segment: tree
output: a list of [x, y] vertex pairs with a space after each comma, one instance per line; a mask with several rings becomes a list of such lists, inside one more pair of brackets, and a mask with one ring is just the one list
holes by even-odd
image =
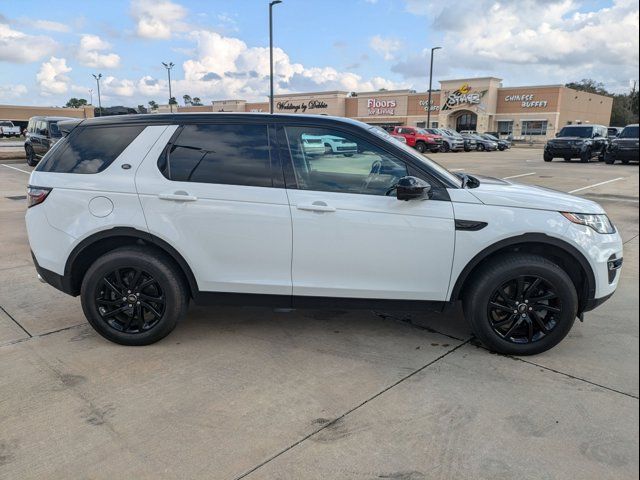
[[202, 103], [200, 98], [198, 97], [193, 97], [191, 104], [194, 106], [202, 106]]
[[65, 107], [70, 108], [79, 108], [88, 104], [87, 100], [85, 99], [80, 98], [80, 99], [73, 97], [66, 103]]
[[175, 97], [171, 97], [169, 100], [169, 105], [177, 105], [178, 103]]
[[186, 106], [192, 104], [192, 99], [189, 95], [185, 94], [184, 96], [183, 94], [183, 99], [185, 107]]
[[138, 105], [137, 108], [137, 112], [141, 114], [145, 114], [148, 113], [147, 109], [143, 106], [145, 105]]
[[148, 102], [148, 104], [150, 108], [150, 110], [156, 110], [158, 109], [158, 105], [156, 101], [152, 100]]
[[565, 86], [579, 91], [583, 91], [596, 94], [605, 95], [611, 95], [606, 89], [602, 82], [598, 82], [592, 79], [583, 79], [577, 82], [568, 82]]

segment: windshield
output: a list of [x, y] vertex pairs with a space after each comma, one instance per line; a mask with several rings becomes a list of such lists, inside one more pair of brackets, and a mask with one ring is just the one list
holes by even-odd
[[592, 138], [593, 128], [594, 127], [586, 126], [583, 127], [575, 126], [573, 127], [563, 127], [559, 133], [558, 137], [571, 137], [588, 138]]
[[498, 138], [490, 134], [484, 134], [483, 136], [487, 139], [495, 141], [498, 141]]
[[57, 125], [57, 122], [50, 122], [49, 126], [50, 128], [50, 133], [52, 137], [60, 137], [62, 136], [60, 131]]
[[635, 126], [631, 126], [625, 127], [619, 136], [619, 138], [639, 138], [639, 127], [640, 126], [636, 125]]
[[5, 122], [0, 122], [0, 126], [3, 127], [14, 127], [14, 126], [11, 122], [3, 121]]
[[447, 169], [431, 159], [422, 155], [412, 148], [403, 143], [398, 142], [384, 130], [373, 127], [369, 127], [370, 132], [383, 139], [402, 149], [413, 157], [434, 170], [458, 187], [462, 187], [462, 182], [460, 178], [449, 171]]

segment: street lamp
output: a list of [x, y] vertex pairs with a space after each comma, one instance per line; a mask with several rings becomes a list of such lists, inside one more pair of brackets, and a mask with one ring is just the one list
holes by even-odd
[[269, 30], [270, 52], [270, 112], [272, 115], [274, 108], [274, 92], [273, 69], [273, 27], [272, 14], [273, 6], [282, 3], [282, 0], [272, 0], [269, 4]]
[[432, 79], [433, 65], [434, 51], [443, 48], [441, 47], [432, 47], [431, 50], [430, 66], [429, 79], [428, 101], [427, 112], [427, 128], [431, 128], [430, 115], [431, 117], [432, 87]]
[[90, 100], [89, 104], [92, 105], [93, 105], [93, 89], [89, 89], [88, 91], [90, 95]]
[[174, 63], [172, 62], [167, 63], [163, 62], [162, 61], [162, 65], [167, 69], [168, 78], [169, 92], [169, 104], [171, 113], [173, 113], [173, 105], [171, 101], [172, 100], [171, 83], [171, 77], [170, 72], [173, 67], [174, 67]]
[[97, 85], [97, 89], [99, 105], [99, 115], [97, 116], [101, 116], [101, 103], [100, 84], [100, 79], [102, 78], [102, 74], [100, 72], [98, 75], [94, 74], [92, 74], [93, 76], [96, 80]]

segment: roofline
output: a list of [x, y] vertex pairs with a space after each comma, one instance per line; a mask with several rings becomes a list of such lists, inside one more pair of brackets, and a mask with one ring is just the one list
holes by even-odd
[[309, 92], [297, 93], [279, 94], [275, 94], [273, 98], [295, 97], [311, 95], [327, 95], [344, 94], [346, 95], [350, 93], [349, 91], [334, 90], [332, 91], [327, 91]]
[[489, 76], [484, 77], [462, 78], [455, 79], [451, 79], [439, 80], [439, 83], [448, 82], [468, 81], [483, 80], [491, 79], [500, 81], [504, 80], [502, 78], [490, 76]]

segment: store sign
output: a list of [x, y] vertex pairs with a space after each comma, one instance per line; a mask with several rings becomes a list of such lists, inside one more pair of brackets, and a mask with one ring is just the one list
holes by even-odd
[[548, 101], [544, 100], [534, 100], [534, 94], [518, 94], [516, 95], [509, 95], [505, 97], [505, 102], [521, 102], [521, 108], [544, 108], [548, 106]]
[[421, 100], [420, 99], [419, 104], [425, 111], [431, 110], [429, 111], [439, 111], [440, 109], [440, 105], [436, 104], [434, 104], [432, 100], [431, 105], [431, 106], [432, 107], [428, 108], [429, 102], [428, 100]]
[[449, 110], [464, 105], [475, 105], [480, 104], [482, 98], [487, 91], [473, 92], [472, 87], [465, 83], [462, 86], [448, 95], [442, 108], [444, 110]]
[[368, 115], [372, 116], [379, 115], [387, 115], [391, 116], [395, 115], [395, 111], [397, 106], [397, 100], [382, 100], [374, 98], [369, 98], [371, 99], [367, 99], [367, 103]]
[[326, 102], [318, 100], [311, 100], [307, 102], [294, 103], [290, 101], [281, 101], [276, 104], [277, 110], [292, 111], [294, 113], [305, 112], [308, 110], [324, 109], [328, 108], [328, 104]]

